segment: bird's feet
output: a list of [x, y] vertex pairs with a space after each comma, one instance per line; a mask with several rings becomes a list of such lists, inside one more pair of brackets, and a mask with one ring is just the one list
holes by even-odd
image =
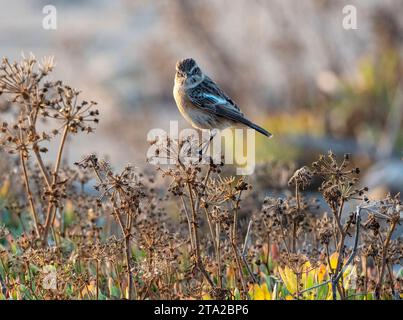
[[214, 130], [213, 130], [211, 131], [210, 132], [208, 141], [204, 142], [202, 141], [199, 147], [198, 153], [200, 162], [203, 155], [207, 150], [215, 136], [216, 136], [217, 132]]

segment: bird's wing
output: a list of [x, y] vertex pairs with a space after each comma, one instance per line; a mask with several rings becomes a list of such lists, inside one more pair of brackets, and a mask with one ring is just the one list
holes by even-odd
[[241, 123], [254, 129], [268, 137], [272, 137], [272, 134], [245, 118], [243, 114], [235, 103], [210, 79], [206, 76], [204, 80], [197, 86], [186, 90], [186, 94], [193, 105], [206, 111], [238, 123]]
[[204, 110], [226, 118], [231, 120], [240, 122], [244, 122], [245, 118], [237, 105], [214, 83], [211, 79], [206, 76], [204, 80], [197, 86], [186, 90], [186, 93], [192, 103], [196, 106]]

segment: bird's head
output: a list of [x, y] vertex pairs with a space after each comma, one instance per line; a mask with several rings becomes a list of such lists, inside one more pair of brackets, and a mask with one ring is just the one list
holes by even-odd
[[190, 58], [186, 58], [188, 59], [179, 60], [176, 64], [176, 71], [175, 80], [180, 82], [181, 84], [189, 86], [194, 85], [202, 81], [204, 77], [204, 76], [201, 70], [194, 59]]

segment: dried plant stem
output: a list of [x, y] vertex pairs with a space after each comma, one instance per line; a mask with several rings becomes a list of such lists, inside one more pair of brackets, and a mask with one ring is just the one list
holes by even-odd
[[266, 258], [264, 262], [265, 265], [267, 269], [267, 274], [270, 275], [270, 270], [269, 265], [270, 261], [271, 249], [271, 243], [270, 234], [268, 231], [267, 236], [267, 247], [268, 249]]
[[[292, 252], [296, 252], [297, 231], [297, 222], [295, 217], [293, 220], [292, 245]], [[299, 187], [298, 183], [295, 183], [295, 194], [297, 209], [296, 207], [297, 213], [296, 211], [296, 216], [298, 216], [300, 211], [300, 202]]]
[[247, 292], [245, 279], [244, 278], [242, 270], [242, 266], [240, 260], [235, 242], [235, 240], [231, 237], [230, 242], [231, 240], [231, 247], [232, 247], [236, 262], [238, 274], [240, 279], [243, 290], [243, 294]]
[[[54, 169], [52, 173], [52, 180], [51, 187], [53, 192], [56, 187], [57, 183], [58, 173], [60, 166], [63, 152], [65, 144], [69, 130], [69, 123], [66, 123], [63, 131], [57, 155]], [[49, 200], [48, 208], [43, 232], [42, 245], [46, 246], [49, 229], [53, 222], [53, 217], [56, 213], [56, 206], [53, 202], [52, 195]]]
[[386, 266], [387, 264], [387, 253], [391, 239], [391, 237], [398, 222], [398, 219], [392, 219], [392, 222], [389, 229], [385, 240], [383, 244], [382, 255], [381, 265], [379, 277], [375, 289], [375, 298], [379, 300], [380, 298], [382, 284]]
[[[132, 225], [132, 211], [126, 215], [126, 224], [124, 224], [123, 220], [119, 212], [116, 208], [117, 208], [117, 204], [113, 201], [114, 211], [117, 217], [120, 228], [125, 240], [124, 245], [125, 243], [125, 256], [127, 268], [127, 275], [126, 273], [127, 278], [128, 288], [127, 299], [130, 300], [132, 299], [133, 285], [133, 278], [131, 272], [131, 251], [130, 240]], [[117, 193], [122, 197], [124, 197], [124, 190], [120, 189], [118, 190], [122, 193]]]
[[[133, 285], [133, 278], [131, 272], [131, 257], [130, 238], [133, 220], [131, 218], [129, 213], [126, 219], [126, 223], [124, 223], [123, 219], [118, 209], [117, 210], [118, 206], [115, 200], [117, 196], [124, 197], [124, 192], [121, 188], [114, 191], [112, 195], [110, 194], [109, 190], [105, 190], [105, 193], [109, 195], [112, 203], [113, 208], [113, 212], [115, 216], [124, 238], [124, 245], [125, 257], [127, 269], [126, 273], [128, 286], [126, 299], [130, 300], [132, 299]], [[94, 165], [93, 169], [96, 176], [102, 186], [104, 182], [100, 174]]]
[[230, 233], [230, 237], [231, 247], [232, 247], [235, 258], [239, 276], [242, 286], [244, 295], [247, 291], [247, 289], [245, 280], [242, 269], [242, 265], [240, 260], [239, 253], [237, 247], [237, 229], [238, 209], [241, 196], [241, 193], [240, 193], [233, 209], [234, 215], [233, 213], [233, 218], [232, 229]]
[[330, 259], [330, 255], [329, 244], [326, 243], [325, 245], [326, 253], [327, 263], [329, 267], [330, 272], [334, 274], [334, 270], [331, 265]]
[[222, 284], [221, 267], [221, 241], [220, 237], [221, 233], [221, 228], [220, 223], [217, 223], [216, 226], [216, 251], [217, 271], [217, 280], [219, 288], [222, 288]]
[[296, 291], [295, 295], [297, 299], [299, 299], [301, 295], [300, 289], [301, 279], [301, 272], [297, 272], [295, 273], [296, 275]]
[[66, 123], [63, 131], [62, 136], [59, 147], [56, 159], [55, 166], [54, 170], [52, 174], [53, 178], [53, 184], [57, 183], [58, 172], [59, 170], [62, 158], [62, 155], [67, 137], [69, 130], [69, 123]]
[[47, 210], [45, 223], [43, 233], [42, 240], [42, 244], [45, 248], [47, 241], [47, 235], [49, 231], [50, 225], [53, 220], [53, 209], [54, 207], [52, 203], [48, 203], [48, 207]]
[[[39, 147], [38, 142], [34, 142], [33, 145], [32, 149], [34, 153], [39, 167], [49, 190], [50, 192], [51, 190], [51, 179], [41, 156]], [[34, 114], [30, 113], [28, 119], [30, 127], [30, 128], [33, 132], [31, 133], [36, 136], [36, 123], [39, 110], [38, 108], [34, 108]], [[26, 104], [26, 110], [33, 109], [31, 108], [33, 107], [29, 108], [29, 104]]]
[[[33, 198], [33, 195], [30, 187], [28, 174], [26, 164], [26, 157], [27, 157], [24, 153], [24, 152], [28, 152], [26, 149], [25, 145], [21, 145], [19, 152], [20, 159], [21, 165], [23, 172], [23, 178], [25, 187], [32, 216], [34, 221], [34, 226], [36, 235], [39, 239], [40, 235], [40, 225]], [[23, 137], [23, 131], [20, 125], [19, 128], [19, 137], [22, 144], [24, 140]], [[22, 113], [19, 118], [22, 119]]]
[[[347, 267], [353, 260], [356, 254], [358, 246], [360, 227], [361, 220], [361, 216], [360, 211], [361, 213], [362, 208], [361, 206], [357, 206], [356, 213], [356, 231], [353, 249], [347, 261], [344, 265], [343, 267], [339, 266], [339, 261], [341, 260], [338, 260], [338, 265], [337, 269], [341, 270], [336, 272], [336, 276], [333, 277], [332, 281], [333, 299], [336, 300], [335, 285], [337, 286], [340, 278], [342, 278], [344, 272]], [[341, 282], [340, 284], [340, 288], [342, 288], [339, 292], [342, 298], [344, 298], [344, 296], [341, 291], [345, 290]], [[338, 258], [340, 259], [340, 253]], [[343, 249], [343, 253], [344, 255], [344, 251]]]
[[337, 213], [333, 211], [333, 215], [336, 222], [336, 225], [338, 230], [341, 237], [338, 243], [337, 248], [340, 254], [341, 249], [344, 244], [344, 239], [346, 235], [346, 233], [343, 229], [341, 222], [342, 213], [344, 205], [344, 199], [342, 199], [338, 209], [338, 211]]
[[133, 280], [131, 272], [131, 257], [130, 238], [130, 234], [126, 234], [128, 235], [125, 235], [125, 255], [127, 267], [127, 272], [128, 290], [127, 299], [130, 300], [132, 299], [133, 284]]
[[116, 275], [116, 277], [118, 284], [121, 296], [122, 297], [124, 297], [124, 290], [123, 290], [121, 281], [120, 274], [118, 271], [118, 269], [115, 263], [113, 263], [113, 268]]
[[248, 272], [248, 273], [252, 279], [252, 280], [254, 283], [258, 283], [258, 281], [253, 273], [253, 272], [249, 265], [245, 255], [244, 254], [240, 254], [242, 260]]
[[397, 296], [396, 296], [394, 280], [393, 271], [390, 265], [387, 262], [386, 266], [387, 264], [387, 269], [390, 280], [390, 284], [391, 292], [394, 300], [395, 299], [396, 299]]
[[96, 300], [99, 300], [99, 260], [96, 260]]
[[187, 208], [183, 195], [180, 196], [182, 203], [183, 209], [185, 213], [187, 222], [188, 224], [189, 237], [191, 246], [191, 248], [194, 248], [194, 242], [192, 234], [192, 224], [191, 220], [190, 215]]
[[44, 166], [43, 160], [40, 154], [40, 152], [38, 148], [38, 145], [35, 143], [33, 147], [33, 149], [37, 162], [42, 174], [44, 177], [44, 179], [49, 190], [51, 190], [51, 179], [45, 165]]
[[[344, 252], [344, 246], [345, 238], [347, 234], [347, 231], [343, 230], [343, 228], [341, 222], [342, 215], [344, 204], [344, 199], [342, 199], [338, 209], [338, 212], [333, 211], [334, 218], [340, 235], [339, 241], [337, 247], [338, 256], [336, 268], [334, 273], [335, 281], [332, 281], [332, 285], [333, 299], [336, 300], [336, 291], [338, 284], [338, 278], [337, 276], [341, 268], [342, 262], [343, 262]], [[342, 283], [340, 287], [343, 287]], [[341, 292], [343, 290], [340, 290], [340, 294]], [[341, 294], [342, 299], [343, 295]]]
[[23, 151], [24, 150], [20, 150], [20, 160], [23, 172], [23, 178], [25, 187], [32, 216], [33, 217], [36, 236], [39, 238], [40, 236], [40, 226], [35, 206], [31, 189], [29, 184], [29, 180], [26, 166], [25, 157]]
[[281, 238], [283, 242], [285, 248], [288, 256], [290, 256], [290, 251], [289, 247], [287, 243], [286, 236], [283, 224], [281, 220], [281, 215], [280, 217], [277, 213], [277, 216], [280, 222], [279, 225], [280, 223], [281, 234]]
[[[207, 182], [210, 176], [211, 172], [211, 168], [209, 167], [203, 180], [202, 187], [202, 189], [200, 195], [196, 200], [195, 205], [196, 211], [199, 211], [200, 206], [201, 196], [203, 196], [207, 185]], [[216, 248], [215, 238], [216, 238], [214, 234], [214, 230], [212, 226], [212, 223], [210, 215], [206, 207], [204, 207], [204, 210], [210, 233], [211, 238], [215, 251], [217, 251]]]
[[193, 192], [190, 183], [188, 182], [187, 184], [190, 202], [191, 207], [192, 211], [192, 233], [194, 241], [194, 250], [196, 262], [196, 264], [199, 270], [208, 282], [213, 289], [215, 286], [213, 282], [210, 278], [206, 270], [205, 269], [201, 259], [200, 252], [200, 244], [197, 231], [198, 227], [197, 220], [197, 216], [193, 194]]
[[316, 289], [325, 285], [331, 282], [331, 280], [326, 280], [328, 281], [325, 281], [321, 283], [308, 288], [300, 291], [299, 294], [302, 294], [311, 290]]
[[[334, 300], [336, 299], [335, 294], [337, 287], [337, 283], [342, 276], [343, 276], [344, 272], [348, 266], [353, 260], [357, 252], [358, 247], [358, 243], [360, 231], [360, 227], [361, 217], [360, 213], [362, 209], [362, 207], [361, 206], [357, 206], [356, 215], [356, 230], [353, 249], [347, 261], [341, 269], [339, 273], [335, 275], [334, 275], [328, 280], [316, 285], [306, 289], [300, 291], [300, 294], [320, 287], [329, 283], [332, 283], [332, 295]], [[331, 268], [330, 266], [330, 262], [328, 259], [329, 267]], [[328, 246], [325, 247], [328, 249]]]
[[366, 255], [365, 254], [364, 259], [365, 272], [364, 275], [364, 292], [367, 292], [368, 290], [368, 282], [369, 278], [368, 273], [368, 256]]
[[214, 249], [215, 252], [217, 252], [215, 238], [217, 237], [215, 237], [212, 225], [211, 219], [209, 213], [205, 207], [204, 209], [204, 213], [205, 211], [206, 218], [208, 225], [210, 234]]
[[247, 250], [248, 243], [251, 231], [253, 220], [250, 220], [249, 225], [248, 223], [247, 233], [246, 233], [243, 247], [242, 252], [240, 255], [245, 266], [251, 278], [254, 283], [258, 283], [258, 282], [250, 267], [246, 258]]

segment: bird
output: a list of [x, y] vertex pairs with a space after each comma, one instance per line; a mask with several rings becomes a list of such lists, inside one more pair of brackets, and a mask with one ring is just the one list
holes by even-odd
[[[259, 132], [269, 138], [273, 136], [271, 133], [246, 118], [237, 105], [213, 80], [204, 73], [193, 58], [187, 58], [178, 61], [176, 64], [176, 70], [173, 90], [173, 94], [177, 107], [184, 118], [196, 129], [207, 129], [212, 130], [217, 129], [222, 130], [229, 127], [249, 127]], [[214, 136], [210, 136], [211, 141]]]

